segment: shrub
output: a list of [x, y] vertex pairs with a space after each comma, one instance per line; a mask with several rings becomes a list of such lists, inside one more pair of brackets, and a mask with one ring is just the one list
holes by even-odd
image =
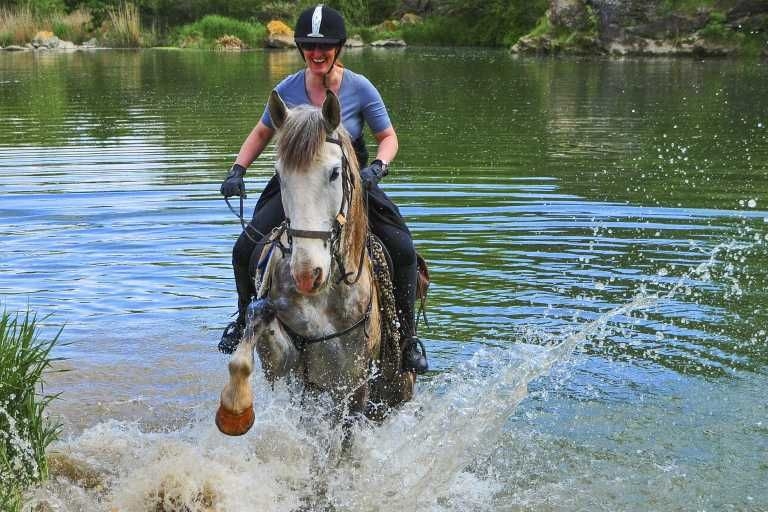
[[42, 341], [38, 339], [36, 318], [28, 313], [21, 318], [4, 312], [0, 318], [0, 511], [16, 511], [20, 509], [22, 493], [32, 485], [45, 479], [47, 475], [46, 449], [58, 436], [61, 426], [50, 422], [45, 415], [45, 409], [55, 396], [38, 394], [36, 389], [42, 390], [42, 376], [55, 359], [51, 358], [50, 353], [58, 338], [58, 333], [52, 340]]
[[225, 36], [233, 36], [238, 38], [248, 47], [257, 47], [262, 45], [266, 35], [266, 29], [262, 24], [245, 22], [217, 15], [209, 15], [196, 22], [182, 27], [178, 30], [178, 34], [175, 38], [181, 47], [215, 48], [217, 40]]

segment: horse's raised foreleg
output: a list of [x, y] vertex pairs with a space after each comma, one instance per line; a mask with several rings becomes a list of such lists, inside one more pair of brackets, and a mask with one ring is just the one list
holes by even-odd
[[229, 381], [224, 388], [221, 394], [219, 407], [216, 414], [216, 425], [222, 433], [234, 436], [241, 435], [247, 432], [253, 424], [255, 417], [253, 406], [253, 392], [250, 378], [254, 363], [253, 356], [254, 336], [245, 336], [241, 341], [229, 360]]
[[281, 377], [297, 366], [299, 354], [295, 347], [276, 320], [275, 310], [269, 299], [263, 299], [250, 304], [248, 311], [248, 323], [244, 336], [229, 361], [229, 381], [221, 392], [220, 406], [216, 415], [216, 424], [223, 433], [230, 435], [241, 435], [247, 432], [253, 424], [255, 417], [253, 406], [253, 392], [250, 380], [254, 365], [254, 348], [258, 352], [265, 374], [269, 382]]

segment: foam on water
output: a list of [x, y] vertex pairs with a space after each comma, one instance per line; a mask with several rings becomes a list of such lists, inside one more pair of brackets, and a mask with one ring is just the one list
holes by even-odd
[[[30, 500], [29, 507], [42, 500], [60, 510], [186, 510], [266, 511], [315, 510], [379, 510], [408, 507], [423, 510], [491, 510], [500, 487], [492, 477], [473, 470], [473, 465], [488, 457], [507, 433], [517, 405], [527, 396], [529, 383], [569, 357], [573, 350], [587, 338], [599, 334], [612, 318], [654, 302], [653, 296], [640, 296], [629, 303], [597, 318], [558, 344], [547, 346], [520, 344], [505, 349], [481, 349], [466, 363], [420, 385], [416, 397], [379, 426], [364, 424], [357, 426], [350, 454], [340, 455], [341, 430], [322, 419], [321, 408], [327, 404], [301, 404], [287, 384], [276, 385], [273, 391], [260, 374], [254, 375], [257, 415], [253, 429], [240, 439], [221, 436], [207, 413], [179, 431], [146, 433], [135, 424], [116, 421], [101, 422], [55, 448], [59, 455], [71, 460], [73, 469], [59, 474]], [[101, 476], [84, 486], [83, 467]], [[217, 404], [211, 403], [205, 410], [212, 414]]]

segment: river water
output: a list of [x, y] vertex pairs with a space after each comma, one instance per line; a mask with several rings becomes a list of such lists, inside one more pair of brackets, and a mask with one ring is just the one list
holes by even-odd
[[[271, 388], [255, 374], [257, 420], [252, 432], [236, 440], [219, 434], [212, 422], [228, 361], [214, 349], [235, 304], [229, 260], [239, 225], [218, 194], [218, 186], [275, 82], [303, 65], [296, 51], [219, 53], [184, 51], [0, 54], [0, 300], [7, 311], [37, 311], [46, 336], [64, 327], [54, 355], [63, 359], [47, 378], [46, 391], [62, 394], [50, 407], [64, 428], [51, 481], [28, 495], [28, 508], [45, 501], [53, 511], [219, 510], [462, 511], [768, 510], [768, 303], [768, 66], [754, 61], [519, 59], [500, 51], [412, 49], [347, 51], [344, 65], [369, 77], [382, 91], [399, 134], [402, 149], [383, 185], [406, 217], [433, 275], [427, 326], [420, 326], [433, 370], [418, 383], [416, 399], [379, 427], [360, 427], [349, 456], [335, 456], [339, 433], [296, 402], [284, 384]], [[271, 174], [272, 148], [247, 173], [248, 211]]]

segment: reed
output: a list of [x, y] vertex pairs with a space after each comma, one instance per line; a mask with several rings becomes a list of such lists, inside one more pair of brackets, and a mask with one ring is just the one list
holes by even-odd
[[111, 25], [111, 29], [108, 36], [112, 45], [119, 47], [130, 48], [137, 48], [141, 46], [141, 22], [139, 9], [135, 4], [127, 3], [122, 3], [117, 7], [111, 8], [107, 11]]
[[39, 25], [30, 7], [27, 5], [14, 8], [0, 7], [0, 45], [21, 44], [31, 41], [38, 29]]
[[24, 491], [47, 478], [48, 470], [45, 452], [47, 447], [58, 438], [62, 426], [50, 420], [46, 414], [47, 407], [56, 395], [44, 394], [42, 377], [56, 359], [51, 357], [51, 351], [58, 339], [60, 332], [50, 340], [39, 339], [36, 316], [29, 313], [12, 315], [4, 311], [0, 317], [0, 511], [20, 511]]

